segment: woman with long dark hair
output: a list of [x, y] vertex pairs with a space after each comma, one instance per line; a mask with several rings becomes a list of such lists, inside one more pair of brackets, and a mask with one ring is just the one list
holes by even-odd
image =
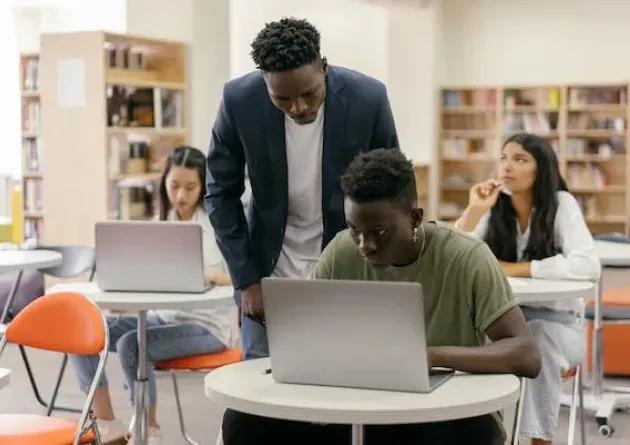
[[[147, 354], [151, 362], [174, 358], [218, 352], [230, 346], [235, 346], [238, 339], [237, 310], [234, 304], [217, 305], [204, 309], [150, 311], [147, 317]], [[205, 186], [205, 156], [200, 150], [182, 145], [172, 150], [168, 156], [160, 182], [160, 193], [159, 220], [182, 221], [201, 225], [203, 257], [207, 282], [217, 284], [230, 284], [230, 279], [225, 270], [203, 202]], [[133, 392], [138, 363], [137, 320], [135, 316], [111, 315], [107, 317], [109, 328], [111, 349], [118, 354], [132, 402], [134, 398]], [[95, 394], [93, 408], [102, 440], [108, 443], [128, 435], [128, 427], [115, 417], [108, 388], [107, 378], [103, 377]], [[148, 379], [149, 383], [148, 436], [150, 445], [158, 445], [160, 441], [160, 431], [157, 419], [157, 392], [154, 372], [150, 366]], [[78, 377], [81, 389], [86, 392], [95, 374], [98, 356], [72, 356], [71, 361]], [[134, 438], [130, 437], [129, 444], [134, 444]]]
[[[600, 264], [593, 252], [594, 243], [577, 202], [567, 190], [566, 184], [560, 173], [557, 157], [553, 149], [545, 139], [531, 134], [521, 133], [508, 138], [502, 148], [497, 178], [477, 184], [470, 189], [469, 204], [456, 226], [485, 240], [508, 276], [555, 279], [594, 280], [600, 275]], [[562, 372], [582, 361], [584, 343], [582, 329], [576, 325], [576, 303], [549, 302], [522, 307], [530, 329], [537, 339], [542, 357], [542, 367], [539, 376], [528, 383], [524, 400], [521, 435], [532, 438], [532, 445], [551, 444], [558, 419]]]

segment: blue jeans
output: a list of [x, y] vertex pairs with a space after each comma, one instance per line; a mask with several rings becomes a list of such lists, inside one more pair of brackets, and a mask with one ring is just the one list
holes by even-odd
[[[147, 316], [147, 355], [150, 362], [194, 355], [211, 353], [222, 351], [226, 347], [204, 327], [194, 324], [166, 324], [157, 314], [149, 312]], [[137, 316], [121, 316], [109, 315], [107, 319], [109, 330], [111, 352], [118, 352], [127, 387], [130, 391], [131, 402], [134, 402], [135, 381], [138, 367]], [[96, 373], [99, 357], [95, 356], [69, 356], [75, 370], [81, 390], [87, 393]], [[149, 366], [148, 378], [149, 382], [149, 399], [150, 405], [155, 406], [157, 399], [157, 393], [154, 370]], [[104, 374], [99, 383], [99, 387], [107, 386], [107, 379]]]
[[269, 350], [266, 329], [264, 325], [247, 317], [243, 316], [241, 318], [241, 334], [243, 350], [243, 358], [246, 360], [270, 356], [269, 355]]

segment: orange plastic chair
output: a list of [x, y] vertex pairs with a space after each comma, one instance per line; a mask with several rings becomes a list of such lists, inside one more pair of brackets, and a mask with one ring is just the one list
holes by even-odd
[[46, 295], [32, 302], [15, 317], [8, 326], [5, 335], [0, 342], [0, 356], [7, 343], [67, 354], [86, 355], [101, 354], [96, 374], [89, 391], [78, 422], [69, 420], [37, 415], [21, 414], [0, 414], [0, 445], [76, 445], [94, 442], [101, 444], [95, 421], [91, 414], [91, 403], [99, 381], [103, 373], [108, 351], [109, 336], [105, 320], [96, 306], [81, 294], [68, 292]]
[[[605, 375], [613, 375], [626, 376], [630, 375], [630, 357], [628, 344], [630, 343], [630, 288], [612, 288], [604, 291], [602, 296], [603, 330], [603, 369]], [[587, 363], [591, 371], [592, 357], [592, 347], [593, 323], [589, 323], [587, 334]]]
[[173, 385], [180, 425], [180, 431], [185, 441], [190, 445], [199, 445], [186, 432], [177, 381], [176, 373], [184, 371], [191, 372], [207, 372], [223, 366], [241, 361], [242, 357], [242, 350], [239, 348], [229, 348], [217, 353], [207, 354], [179, 358], [160, 361], [155, 363], [155, 369], [163, 371], [170, 371], [172, 378]]

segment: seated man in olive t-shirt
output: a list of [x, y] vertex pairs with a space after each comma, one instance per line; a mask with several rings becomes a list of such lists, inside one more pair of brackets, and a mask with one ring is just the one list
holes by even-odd
[[[316, 279], [334, 279], [419, 282], [423, 286], [429, 365], [476, 373], [512, 373], [518, 376], [536, 377], [540, 366], [540, 355], [506, 279], [496, 259], [485, 243], [442, 223], [422, 222], [423, 212], [417, 205], [417, 192], [412, 164], [397, 150], [375, 150], [356, 157], [341, 180], [345, 196], [345, 214], [349, 229], [339, 233], [324, 250], [314, 272]], [[504, 442], [500, 419], [496, 414], [439, 423], [377, 426], [366, 426], [366, 444], [469, 444], [498, 445]], [[251, 433], [265, 424], [264, 431], [273, 431], [273, 440], [292, 439], [297, 432], [302, 437], [317, 436], [328, 443], [344, 443], [349, 430], [332, 425], [317, 425], [268, 419], [233, 413]], [[224, 422], [224, 434], [233, 432], [239, 422]]]

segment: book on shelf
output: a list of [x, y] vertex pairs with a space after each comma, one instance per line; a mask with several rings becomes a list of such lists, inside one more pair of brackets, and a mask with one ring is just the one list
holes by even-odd
[[504, 101], [505, 107], [509, 109], [518, 106], [533, 106], [543, 108], [558, 109], [560, 105], [560, 88], [527, 88], [525, 89], [506, 89], [504, 92]]
[[443, 106], [448, 107], [457, 107], [464, 106], [485, 107], [492, 108], [496, 106], [496, 101], [497, 97], [496, 90], [492, 89], [485, 90], [443, 90]]
[[24, 180], [24, 210], [27, 212], [41, 212], [42, 208], [42, 183], [41, 179], [30, 178]]
[[158, 120], [162, 128], [183, 128], [183, 100], [181, 91], [165, 89], [159, 89], [160, 97], [160, 120]]
[[491, 157], [489, 151], [493, 144], [494, 139], [478, 139], [456, 138], [445, 138], [441, 140], [442, 148], [442, 156], [446, 158], [455, 159], [465, 159], [471, 156], [486, 156]]
[[40, 218], [36, 219], [26, 218], [24, 222], [24, 236], [25, 240], [32, 240], [37, 241], [42, 239], [43, 235], [43, 220]]
[[602, 159], [609, 159], [617, 155], [625, 154], [625, 142], [623, 138], [619, 137], [613, 137], [613, 138], [601, 140], [597, 140], [581, 138], [568, 138], [566, 142], [566, 153], [568, 157], [578, 158], [587, 155], [593, 155], [598, 156]]
[[446, 220], [454, 220], [460, 217], [464, 210], [464, 206], [458, 203], [446, 201], [440, 203], [438, 212], [439, 214], [439, 219]]
[[42, 169], [42, 157], [41, 142], [39, 138], [26, 138], [22, 140], [23, 166], [23, 170], [28, 173], [39, 173]]
[[627, 92], [625, 86], [621, 86], [617, 87], [574, 87], [569, 89], [569, 106], [577, 108], [590, 105], [625, 105], [627, 102]]
[[507, 134], [511, 134], [523, 131], [540, 135], [550, 134], [552, 130], [557, 129], [557, 114], [554, 120], [551, 120], [549, 114], [542, 112], [536, 112], [534, 113], [524, 113], [520, 114], [510, 113], [505, 116], [504, 125], [504, 132]]
[[155, 122], [154, 103], [154, 88], [139, 88], [113, 85], [109, 85], [107, 89], [107, 123], [109, 127], [154, 127]]
[[135, 181], [120, 181], [113, 191], [114, 195], [111, 212], [114, 217], [121, 220], [142, 220], [151, 219], [153, 214], [153, 197], [154, 189], [152, 184], [145, 184]]
[[575, 196], [576, 200], [581, 210], [583, 215], [587, 220], [596, 218], [599, 214], [596, 197], [592, 196]]
[[443, 116], [442, 127], [445, 130], [484, 130], [488, 131], [494, 128], [494, 116], [490, 117], [485, 114], [453, 114]]
[[40, 105], [39, 101], [34, 101], [30, 100], [26, 101], [22, 104], [22, 131], [29, 133], [37, 133], [39, 129], [40, 111]]
[[570, 112], [568, 118], [568, 128], [571, 130], [612, 130], [619, 133], [623, 133], [626, 127], [626, 123], [624, 117], [614, 116], [609, 116], [593, 115], [588, 113]]
[[608, 183], [607, 179], [603, 171], [599, 166], [593, 165], [569, 165], [567, 168], [567, 180], [570, 188], [594, 188], [603, 189]]
[[39, 58], [27, 58], [23, 66], [23, 76], [22, 81], [24, 91], [34, 91], [38, 90], [38, 80]]

